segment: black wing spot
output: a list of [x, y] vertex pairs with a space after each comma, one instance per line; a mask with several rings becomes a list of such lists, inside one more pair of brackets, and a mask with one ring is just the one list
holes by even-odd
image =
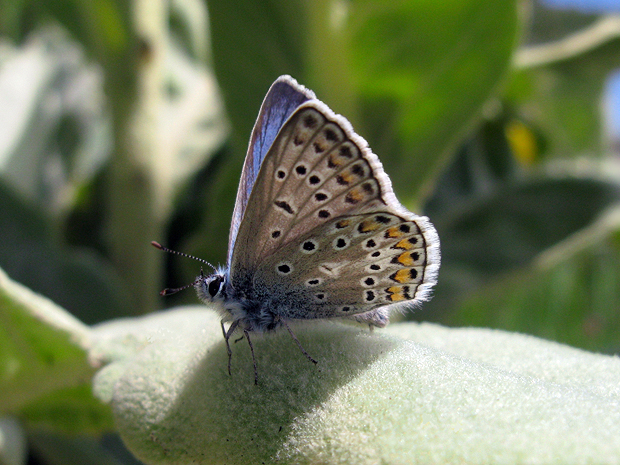
[[370, 255], [373, 257], [379, 257], [381, 253], [378, 251], [374, 252]]
[[351, 150], [351, 148], [347, 145], [342, 145], [339, 150], [339, 154], [342, 156], [347, 158], [350, 159], [353, 157]]
[[283, 201], [274, 201], [274, 204], [285, 211], [290, 214], [293, 214], [294, 212], [292, 208], [287, 202]]
[[375, 264], [371, 265], [370, 264], [370, 269], [376, 271], [380, 270], [382, 268], [379, 265]]
[[357, 175], [358, 176], [364, 176], [365, 172], [364, 167], [359, 164], [355, 164], [357, 165], [353, 165], [351, 169], [353, 173]]
[[375, 221], [384, 224], [389, 224], [391, 220], [390, 218], [382, 215], [378, 215], [375, 217]]
[[311, 129], [315, 128], [318, 122], [316, 118], [311, 114], [306, 114], [303, 119], [303, 123], [305, 127]]
[[372, 184], [372, 183], [367, 182], [363, 184], [362, 185], [362, 189], [369, 194], [374, 194], [374, 188]]
[[326, 149], [325, 147], [321, 146], [318, 142], [314, 142], [313, 145], [314, 150], [316, 154], [319, 154], [325, 151]]
[[343, 238], [338, 238], [335, 245], [338, 248], [343, 248], [347, 246], [347, 241]]
[[307, 170], [305, 166], [303, 165], [298, 165], [295, 169], [297, 173], [298, 174], [302, 176], [306, 174], [307, 172]]
[[364, 280], [364, 284], [368, 286], [373, 286], [375, 284], [375, 280], [373, 278], [369, 277]]
[[315, 194], [315, 199], [320, 202], [325, 201], [328, 197], [325, 193], [321, 193], [321, 192]]
[[329, 128], [324, 131], [325, 137], [328, 141], [333, 142], [339, 141], [338, 140], [338, 138], [336, 132]]
[[365, 292], [365, 300], [368, 302], [375, 300], [376, 296], [374, 292], [370, 290]]
[[311, 175], [309, 179], [310, 184], [315, 185], [320, 183], [321, 181], [319, 177], [315, 175]]
[[404, 233], [409, 233], [411, 229], [409, 224], [401, 224], [399, 227], [400, 231]]
[[289, 265], [285, 264], [282, 264], [277, 267], [277, 268], [280, 273], [287, 274], [291, 272], [291, 268]]
[[371, 239], [366, 242], [366, 248], [373, 248], [377, 245], [375, 241], [372, 239]]
[[276, 239], [277, 238], [281, 235], [281, 231], [277, 230], [273, 231], [271, 235], [272, 237], [272, 238]]
[[316, 249], [316, 244], [312, 241], [307, 241], [303, 243], [303, 249], [307, 251], [312, 251]]
[[280, 169], [277, 173], [277, 177], [280, 179], [284, 179], [286, 175], [285, 171], [281, 170]]
[[320, 210], [318, 213], [318, 217], [321, 218], [327, 218], [331, 216], [330, 212], [326, 210]]
[[410, 293], [410, 287], [408, 286], [403, 286], [403, 293], [406, 299], [410, 300], [412, 297]]

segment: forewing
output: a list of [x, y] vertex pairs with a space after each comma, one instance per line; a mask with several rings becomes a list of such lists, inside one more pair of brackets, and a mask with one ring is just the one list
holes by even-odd
[[314, 98], [314, 93], [297, 83], [292, 77], [284, 75], [278, 78], [271, 86], [263, 102], [251, 136], [247, 154], [245, 159], [234, 208], [229, 237], [228, 257], [229, 266], [240, 223], [243, 216], [262, 163], [284, 123], [290, 116], [303, 102]]

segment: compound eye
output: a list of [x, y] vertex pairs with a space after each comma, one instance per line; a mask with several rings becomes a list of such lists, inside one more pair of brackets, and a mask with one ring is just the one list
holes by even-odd
[[223, 277], [221, 276], [216, 276], [209, 282], [208, 287], [208, 292], [211, 297], [215, 297], [218, 293], [220, 290], [223, 281]]

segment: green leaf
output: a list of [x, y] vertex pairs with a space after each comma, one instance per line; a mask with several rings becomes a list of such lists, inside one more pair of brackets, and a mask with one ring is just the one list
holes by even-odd
[[263, 98], [272, 82], [281, 74], [289, 74], [301, 78], [304, 67], [305, 35], [308, 27], [305, 14], [308, 3], [302, 0], [292, 0], [268, 2], [264, 1], [243, 0], [232, 3], [225, 0], [209, 0], [207, 4], [211, 26], [213, 52], [215, 69], [218, 81], [223, 90], [227, 109], [233, 125], [233, 135], [235, 143], [239, 145], [237, 157], [238, 163], [245, 153], [252, 128]]
[[91, 2], [87, 0], [61, 0], [43, 4], [43, 12], [53, 17], [72, 33], [91, 53], [101, 59], [117, 56], [129, 47], [130, 41], [129, 21], [130, 9], [126, 4], [117, 0], [103, 0], [96, 2]]
[[513, 331], [524, 332], [591, 350], [616, 353], [620, 350], [620, 315], [617, 304], [620, 300], [620, 207], [615, 206], [585, 229], [563, 241], [542, 255], [529, 266], [483, 287], [451, 312], [443, 321], [448, 324], [459, 326], [474, 326], [483, 325]]
[[373, 150], [378, 153], [398, 192], [411, 196], [421, 192], [442, 163], [442, 159], [452, 151], [481, 110], [483, 104], [498, 86], [507, 70], [517, 36], [517, 9], [514, 1], [453, 0], [449, 2], [417, 1], [379, 2], [373, 1], [352, 2], [351, 7], [351, 57], [354, 79], [363, 101], [364, 131], [360, 133], [368, 139]]
[[92, 397], [89, 385], [94, 370], [88, 361], [87, 351], [91, 343], [91, 330], [52, 302], [11, 280], [0, 269], [0, 392], [0, 412], [16, 414], [30, 426], [45, 426], [65, 431], [97, 431], [110, 426], [108, 411]]
[[470, 293], [483, 283], [531, 263], [539, 254], [588, 225], [604, 210], [619, 200], [620, 190], [612, 183], [594, 179], [557, 178], [541, 178], [521, 182], [507, 183], [489, 195], [470, 199], [469, 203], [453, 210], [431, 215], [442, 242], [442, 267], [434, 299], [424, 307], [428, 309], [442, 308]]
[[95, 328], [95, 349], [100, 357], [114, 360], [95, 376], [96, 395], [111, 404], [120, 433], [129, 449], [147, 464], [210, 463], [384, 463], [497, 463], [538, 462], [569, 463], [612, 463], [620, 452], [620, 413], [616, 407], [620, 373], [620, 359], [593, 354], [527, 336], [483, 329], [449, 329], [429, 324], [400, 324], [376, 332], [327, 322], [296, 324], [293, 328], [304, 348], [320, 362], [315, 366], [302, 355], [286, 331], [252, 337], [258, 364], [259, 386], [254, 386], [252, 362], [246, 343], [233, 344], [232, 376], [227, 375], [227, 355], [217, 315], [203, 309], [183, 308], [141, 318], [107, 323]]

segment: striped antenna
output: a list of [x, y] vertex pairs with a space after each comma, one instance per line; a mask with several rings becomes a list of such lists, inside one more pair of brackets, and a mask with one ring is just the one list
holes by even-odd
[[[176, 251], [163, 246], [156, 241], [152, 241], [151, 245], [158, 249], [168, 253], [175, 254], [188, 258], [196, 260], [205, 264], [212, 268], [215, 272], [216, 268], [212, 264], [205, 260], [185, 253]], [[171, 295], [188, 288], [192, 287], [202, 279], [204, 278], [204, 274], [202, 268], [201, 269], [200, 277], [193, 282], [184, 286], [177, 288], [167, 288], [161, 291], [159, 295], [166, 296]]]

